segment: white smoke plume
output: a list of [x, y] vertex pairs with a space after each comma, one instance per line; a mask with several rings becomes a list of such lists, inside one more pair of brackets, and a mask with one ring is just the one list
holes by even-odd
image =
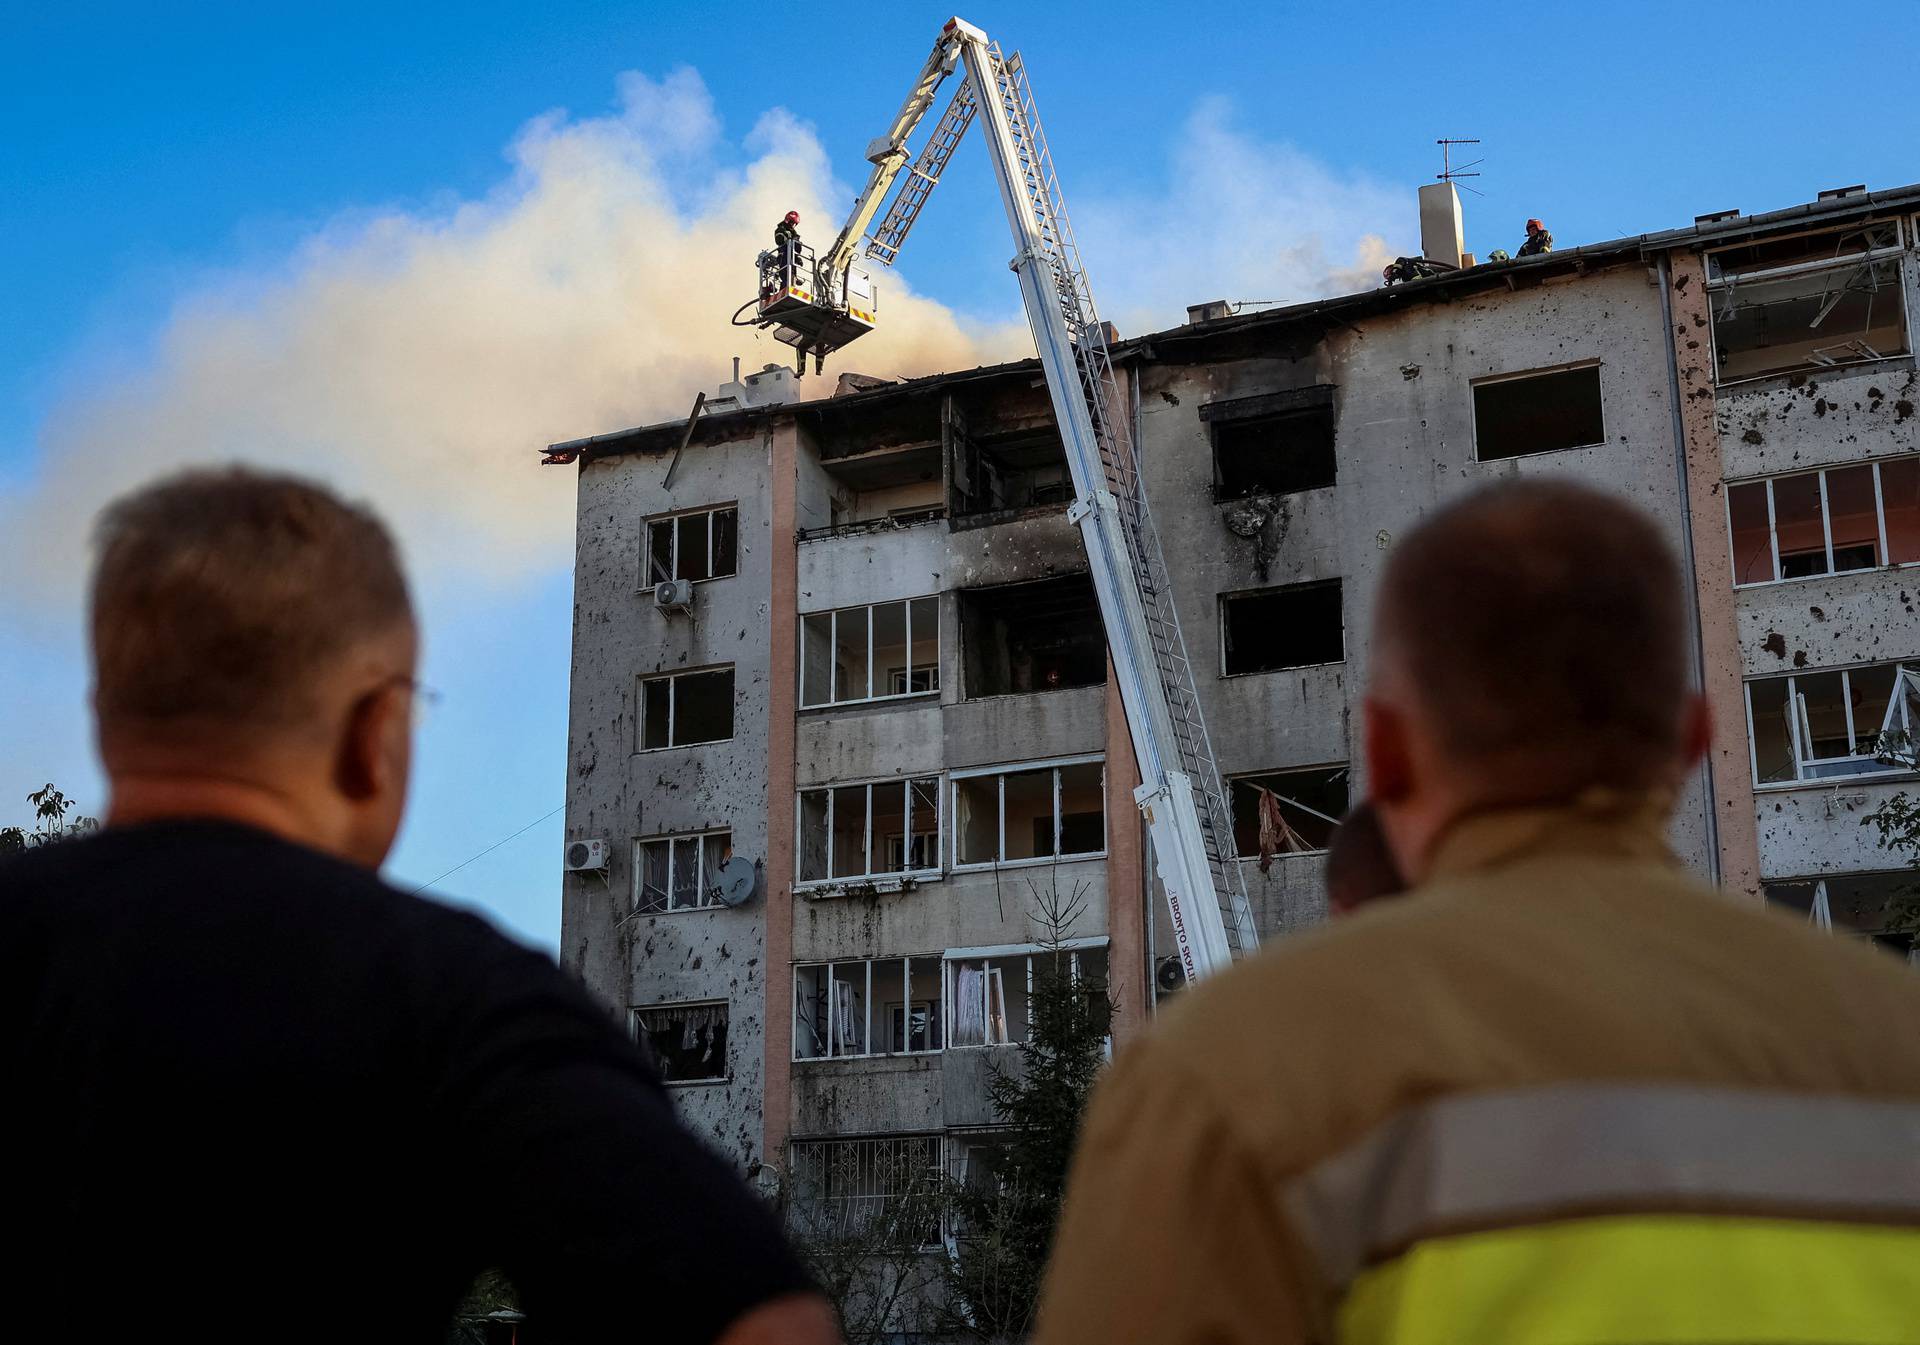
[[[737, 354], [752, 368], [791, 352], [727, 319], [753, 291], [752, 260], [785, 208], [800, 209], [810, 241], [826, 241], [847, 198], [814, 134], [782, 110], [765, 114], [740, 146], [725, 142], [709, 93], [693, 71], [622, 77], [613, 113], [582, 119], [554, 111], [525, 124], [506, 151], [511, 172], [487, 197], [444, 208], [359, 211], [330, 222], [275, 267], [203, 279], [179, 301], [134, 372], [84, 381], [45, 420], [38, 477], [0, 507], [0, 561], [27, 591], [70, 607], [86, 520], [114, 493], [182, 464], [239, 459], [295, 467], [372, 500], [396, 526], [416, 569], [483, 581], [565, 562], [572, 528], [572, 472], [535, 466], [544, 443], [685, 415], [695, 390], [716, 386]], [[1371, 229], [1413, 216], [1411, 195], [1338, 178], [1292, 147], [1261, 142], [1233, 129], [1223, 103], [1202, 103], [1175, 147], [1165, 181], [1075, 209], [1105, 309], [1130, 334], [1182, 321], [1184, 305], [1208, 298], [1294, 299], [1374, 285], [1389, 251]], [[886, 274], [882, 326], [850, 353], [854, 368], [886, 376], [915, 375], [1031, 354], [1023, 323], [971, 324]]]
[[[711, 98], [695, 73], [682, 70], [660, 81], [624, 75], [613, 114], [583, 119], [552, 112], [525, 124], [506, 152], [512, 171], [491, 195], [439, 211], [389, 209], [343, 217], [317, 232], [271, 273], [209, 278], [178, 303], [137, 373], [84, 386], [50, 413], [42, 433], [40, 478], [0, 512], [1, 561], [58, 599], [68, 598], [84, 520], [116, 492], [182, 464], [243, 459], [315, 473], [376, 504], [395, 525], [416, 568], [460, 570], [484, 581], [533, 565], [565, 563], [571, 539], [573, 472], [536, 466], [544, 443], [686, 415], [696, 390], [723, 382], [736, 354], [752, 369], [792, 354], [768, 337], [728, 325], [731, 310], [754, 293], [753, 259], [786, 208], [799, 208], [816, 244], [829, 238], [841, 215], [822, 203], [846, 200], [814, 135], [783, 111], [763, 115], [730, 167]], [[887, 275], [881, 328], [861, 342], [854, 367], [889, 377], [920, 374], [1031, 353], [1023, 327], [971, 325]]]
[[[1207, 97], [1191, 113], [1171, 151], [1165, 174], [1135, 190], [1072, 208], [1078, 235], [1105, 312], [1127, 334], [1181, 324], [1187, 306], [1210, 300], [1295, 302], [1378, 287], [1383, 267], [1397, 255], [1419, 250], [1409, 240], [1418, 230], [1413, 190], [1382, 185], [1359, 175], [1341, 176], [1289, 143], [1263, 140], [1235, 126], [1226, 100]], [[1407, 239], [1390, 247], [1388, 236]]]

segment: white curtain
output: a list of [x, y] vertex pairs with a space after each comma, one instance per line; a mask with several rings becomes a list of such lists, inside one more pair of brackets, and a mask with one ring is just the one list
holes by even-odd
[[986, 1012], [983, 967], [977, 964], [962, 964], [957, 967], [955, 977], [954, 1033], [951, 1045], [957, 1046], [986, 1045]]

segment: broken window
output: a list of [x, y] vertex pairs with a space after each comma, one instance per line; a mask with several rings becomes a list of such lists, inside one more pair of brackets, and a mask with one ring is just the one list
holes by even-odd
[[646, 577], [642, 588], [650, 588], [662, 581], [676, 579], [701, 580], [731, 576], [738, 571], [737, 507], [729, 506], [649, 519], [646, 524]]
[[1885, 664], [1861, 668], [1804, 673], [1753, 680], [1746, 684], [1755, 784], [1765, 785], [1897, 772], [1910, 768], [1912, 745], [1920, 725], [1920, 664]]
[[1057, 950], [1032, 948], [993, 954], [950, 953], [946, 961], [947, 985], [950, 1019], [946, 1038], [952, 1047], [1008, 1045], [1027, 1041], [1031, 1029], [1030, 1004], [1036, 977], [1063, 974], [1085, 988], [1090, 1010], [1103, 1022], [1107, 995], [1108, 958], [1104, 940], [1076, 941]]
[[830, 525], [802, 530], [800, 540], [889, 530], [932, 521], [946, 516], [945, 493], [941, 475], [941, 450], [937, 441], [840, 455], [823, 460], [822, 465], [834, 483], [829, 505]]
[[1829, 367], [1909, 353], [1901, 269], [1899, 224], [1889, 221], [1750, 245], [1713, 254], [1709, 259], [1709, 294], [1716, 365], [1722, 383], [1810, 368]]
[[790, 1218], [795, 1236], [803, 1242], [858, 1237], [866, 1244], [931, 1247], [940, 1241], [941, 1188], [945, 1179], [942, 1138], [936, 1134], [905, 1136], [872, 1136], [796, 1141], [790, 1145]]
[[803, 708], [935, 693], [940, 689], [940, 649], [938, 599], [932, 596], [803, 615], [800, 702]]
[[1066, 504], [1072, 497], [1072, 483], [1058, 431], [1051, 427], [1014, 434], [960, 440], [953, 462], [954, 512], [960, 515]]
[[1030, 582], [963, 590], [958, 595], [966, 694], [970, 699], [1104, 684], [1106, 673], [1105, 631], [1090, 576], [1077, 574]]
[[1776, 540], [1778, 546], [1780, 577], [1790, 579], [1828, 573], [1819, 473], [1782, 479], [1773, 483]]
[[1773, 548], [1768, 482], [1730, 486], [1727, 493], [1734, 582], [1736, 586], [1773, 581], [1777, 576]]
[[1477, 460], [1484, 462], [1603, 444], [1605, 440], [1599, 364], [1575, 368], [1497, 378], [1473, 384], [1474, 434]]
[[1731, 280], [1745, 275], [1813, 266], [1854, 263], [1901, 246], [1899, 221], [1883, 220], [1837, 229], [1764, 239], [1711, 252], [1707, 259], [1707, 271], [1710, 282]]
[[730, 666], [719, 669], [641, 679], [641, 751], [731, 740], [734, 726], [734, 669]]
[[963, 1140], [955, 1138], [960, 1147], [957, 1178], [967, 1197], [953, 1203], [949, 1210], [951, 1233], [956, 1239], [969, 1240], [989, 1234], [992, 1228], [976, 1226], [970, 1215], [996, 1196], [1007, 1191], [1011, 1175], [1009, 1171], [1010, 1138], [1003, 1134], [970, 1136]]
[[634, 1007], [630, 1013], [630, 1030], [665, 1082], [672, 1083], [725, 1081], [730, 1075], [727, 1051], [729, 1008], [725, 1002]]
[[794, 969], [794, 1056], [795, 1060], [938, 1052], [943, 1048], [946, 1028], [942, 1013], [942, 963], [936, 955], [798, 965]]
[[1268, 833], [1268, 853], [1292, 854], [1325, 851], [1333, 828], [1349, 807], [1350, 770], [1346, 762], [1325, 766], [1271, 772], [1235, 777], [1230, 781], [1236, 852], [1243, 859], [1262, 855], [1262, 830]]
[[1920, 915], [1920, 880], [1911, 869], [1890, 871], [1837, 874], [1766, 882], [1762, 887], [1769, 902], [1806, 917], [1810, 923], [1826, 931], [1861, 937], [1913, 962], [1920, 960], [1913, 932]]
[[1105, 850], [1104, 767], [1101, 758], [1087, 758], [1033, 767], [954, 773], [955, 863], [959, 866], [1044, 861], [1101, 854]]
[[732, 854], [731, 832], [725, 829], [700, 833], [643, 839], [635, 843], [635, 910], [646, 914], [710, 908], [721, 904], [719, 897], [720, 868]]
[[1745, 586], [1920, 561], [1920, 457], [1886, 462], [1868, 462], [1735, 485], [1727, 489], [1735, 584]]
[[1201, 408], [1201, 418], [1208, 423], [1214, 455], [1216, 500], [1236, 499], [1256, 494], [1284, 494], [1332, 486], [1336, 478], [1333, 390], [1329, 385], [1210, 403]]
[[922, 877], [938, 876], [940, 848], [939, 777], [927, 777], [802, 790], [799, 797], [798, 879], [801, 884], [867, 879], [910, 874]]
[[1341, 580], [1290, 585], [1220, 596], [1224, 673], [1231, 676], [1345, 661]]
[[1893, 564], [1920, 563], [1920, 457], [1911, 457], [1877, 464], [1887, 562]]

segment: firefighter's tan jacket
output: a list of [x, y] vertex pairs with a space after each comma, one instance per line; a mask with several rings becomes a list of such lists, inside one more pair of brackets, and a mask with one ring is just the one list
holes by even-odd
[[1043, 1303], [1040, 1345], [1334, 1341], [1412, 1345], [1598, 1345], [1602, 1342], [1920, 1342], [1920, 978], [1892, 955], [1712, 892], [1687, 875], [1668, 852], [1656, 808], [1595, 805], [1494, 814], [1461, 823], [1441, 843], [1431, 880], [1415, 893], [1278, 946], [1193, 994], [1128, 1051], [1099, 1089], [1086, 1126]]

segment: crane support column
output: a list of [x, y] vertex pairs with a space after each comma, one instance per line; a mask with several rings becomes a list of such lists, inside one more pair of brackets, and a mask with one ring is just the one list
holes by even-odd
[[[1232, 935], [1223, 916], [1223, 893], [1240, 881], [1231, 856], [1207, 854], [1195, 780], [1183, 770], [1174, 717], [1141, 586], [1146, 565], [1109, 479], [1109, 455], [1123, 452], [1132, 471], [1131, 443], [1117, 442], [1112, 409], [1099, 404], [1112, 388], [1101, 337], [1084, 329], [1093, 316], [1081, 290], [1063, 294], [1062, 284], [1080, 286], [1048, 166], [1013, 62], [1001, 58], [982, 31], [957, 19], [949, 24], [973, 83], [995, 173], [1017, 249], [1013, 261], [1078, 498], [1069, 513], [1082, 535], [1143, 783], [1137, 793], [1169, 908], [1182, 969], [1191, 982], [1228, 967], [1236, 944], [1245, 952], [1253, 945], [1252, 920], [1240, 890]], [[1099, 376], [1091, 376], [1075, 338], [1100, 340]], [[1172, 625], [1169, 594], [1161, 623]]]

